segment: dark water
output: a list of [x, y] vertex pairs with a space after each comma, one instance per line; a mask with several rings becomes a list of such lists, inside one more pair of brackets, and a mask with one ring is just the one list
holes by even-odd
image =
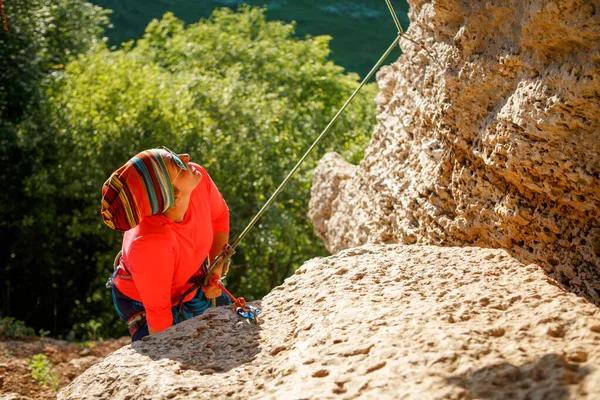
[[[267, 6], [267, 19], [296, 23], [296, 34], [300, 39], [308, 35], [328, 35], [333, 37], [330, 46], [332, 51], [331, 58], [335, 63], [344, 67], [349, 71], [357, 72], [361, 77], [367, 73], [395, 38], [397, 31], [385, 0], [340, 1], [316, 0], [130, 0], [90, 0], [95, 4], [114, 10], [111, 19], [114, 28], [107, 30], [110, 45], [118, 46], [123, 42], [136, 39], [142, 36], [146, 26], [152, 19], [161, 17], [165, 12], [170, 11], [187, 24], [209, 17], [214, 8], [221, 7], [236, 8], [243, 3], [255, 6]], [[408, 26], [408, 5], [406, 0], [391, 0], [404, 29]], [[401, 53], [397, 49], [389, 58], [395, 60]]]

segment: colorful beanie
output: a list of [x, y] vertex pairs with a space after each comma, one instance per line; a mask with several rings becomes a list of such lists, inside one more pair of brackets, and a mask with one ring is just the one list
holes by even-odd
[[174, 191], [167, 167], [167, 163], [171, 156], [168, 151], [160, 149], [151, 149], [139, 153], [112, 174], [102, 187], [102, 207], [101, 212], [104, 223], [113, 229], [122, 232], [126, 231], [138, 225], [144, 217], [165, 212], [175, 203]]

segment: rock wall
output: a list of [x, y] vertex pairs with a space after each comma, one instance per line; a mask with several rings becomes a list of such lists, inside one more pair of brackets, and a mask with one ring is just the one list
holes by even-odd
[[430, 54], [404, 39], [401, 43], [403, 54], [398, 61], [378, 72], [378, 124], [360, 166], [350, 166], [334, 153], [325, 156], [316, 171], [309, 214], [318, 233], [331, 253], [366, 243], [389, 243], [451, 245], [467, 245], [507, 249], [525, 263], [538, 263], [567, 288], [600, 305], [600, 2], [585, 0], [500, 0], [484, 1], [440, 0], [409, 0], [411, 24], [407, 34], [430, 48]]
[[600, 399], [600, 309], [586, 301], [551, 284], [539, 266], [521, 264], [503, 250], [425, 246], [368, 245], [341, 252], [328, 258], [311, 260], [262, 300], [263, 322], [259, 326], [246, 324], [229, 307], [210, 309], [207, 313], [117, 351], [89, 369], [58, 394], [58, 399], [353, 399], [472, 399]]

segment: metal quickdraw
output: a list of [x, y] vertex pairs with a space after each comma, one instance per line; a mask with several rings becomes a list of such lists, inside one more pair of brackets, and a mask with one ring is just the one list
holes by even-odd
[[219, 279], [215, 279], [211, 284], [221, 289], [230, 299], [234, 303], [234, 307], [237, 314], [244, 318], [248, 319], [250, 323], [258, 324], [258, 317], [262, 311], [252, 306], [247, 305], [243, 297], [236, 298], [227, 290]]

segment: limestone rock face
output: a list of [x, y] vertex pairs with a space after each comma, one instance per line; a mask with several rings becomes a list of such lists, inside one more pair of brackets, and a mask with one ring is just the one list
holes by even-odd
[[310, 214], [316, 230], [332, 253], [367, 243], [394, 243], [457, 246], [468, 245], [506, 249], [525, 263], [538, 263], [567, 288], [600, 305], [600, 2], [579, 0], [497, 0], [484, 2], [455, 0], [409, 0], [411, 24], [407, 34], [430, 49], [429, 53], [405, 39], [401, 42], [403, 54], [398, 61], [378, 72], [378, 124], [361, 165], [353, 168], [332, 155], [325, 156], [314, 176]]
[[244, 323], [228, 308], [211, 309], [206, 314], [184, 322], [146, 340], [120, 349], [89, 369], [58, 394], [59, 399], [309, 399], [342, 398], [385, 399], [412, 398], [416, 399], [519, 398], [560, 399], [565, 398], [600, 399], [600, 313], [597, 307], [551, 283], [539, 265], [522, 265], [504, 250], [424, 246], [368, 245], [340, 252], [332, 257], [310, 260], [262, 301], [263, 321], [259, 326]]

